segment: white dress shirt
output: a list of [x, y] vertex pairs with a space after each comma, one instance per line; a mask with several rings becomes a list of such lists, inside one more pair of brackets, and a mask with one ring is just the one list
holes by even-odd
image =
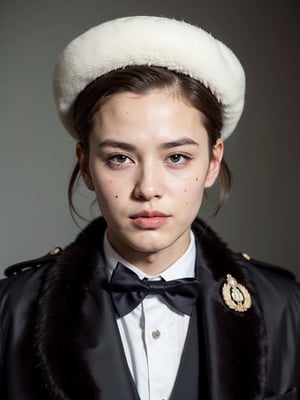
[[[148, 295], [138, 307], [128, 314], [121, 318], [117, 317], [117, 322], [127, 362], [138, 391], [141, 400], [166, 400], [170, 397], [175, 381], [180, 362], [187, 333], [190, 317], [175, 310], [165, 303], [162, 298], [156, 295]], [[194, 235], [190, 232], [190, 244], [186, 252], [174, 264], [157, 276], [149, 276], [129, 263], [114, 250], [109, 242], [106, 234], [104, 240], [104, 253], [106, 261], [108, 279], [110, 279], [114, 269], [119, 262], [137, 274], [140, 279], [160, 280], [162, 277], [165, 281], [195, 276], [194, 270], [196, 253]]]

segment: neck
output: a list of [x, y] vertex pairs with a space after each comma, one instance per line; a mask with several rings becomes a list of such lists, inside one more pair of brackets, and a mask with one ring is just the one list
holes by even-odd
[[180, 245], [168, 247], [164, 249], [160, 249], [159, 251], [147, 252], [139, 251], [135, 249], [128, 249], [127, 245], [122, 245], [122, 243], [118, 243], [117, 246], [111, 241], [108, 234], [109, 242], [114, 250], [127, 261], [146, 274], [151, 276], [157, 275], [163, 272], [167, 269], [179, 259], [187, 250], [189, 246], [189, 234], [186, 241], [181, 241]]
[[148, 253], [146, 254], [139, 254], [131, 255], [131, 257], [123, 256], [128, 262], [148, 275], [152, 276], [160, 274], [168, 268], [180, 258], [181, 254], [179, 257], [169, 258], [164, 257], [160, 254], [152, 253]]

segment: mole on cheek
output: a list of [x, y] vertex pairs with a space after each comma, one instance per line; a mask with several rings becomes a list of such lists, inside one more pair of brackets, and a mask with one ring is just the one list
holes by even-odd
[[115, 195], [116, 200], [119, 196], [117, 195]]

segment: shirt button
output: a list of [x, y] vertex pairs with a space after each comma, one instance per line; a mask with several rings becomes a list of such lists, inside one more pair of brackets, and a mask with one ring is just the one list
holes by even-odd
[[161, 335], [159, 330], [157, 329], [156, 329], [152, 331], [152, 336], [154, 340], [155, 338], [155, 340], [159, 338], [160, 336]]

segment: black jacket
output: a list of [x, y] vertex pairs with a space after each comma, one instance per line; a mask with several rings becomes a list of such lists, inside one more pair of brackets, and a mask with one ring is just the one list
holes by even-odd
[[[138, 400], [138, 396], [127, 365], [116, 323], [115, 316], [107, 284], [102, 248], [103, 235], [106, 226], [103, 219], [98, 219], [88, 226], [71, 245], [57, 255], [51, 255], [9, 268], [7, 274], [12, 276], [0, 282], [0, 398], [4, 400]], [[193, 224], [197, 248], [196, 274], [203, 284], [196, 309], [203, 331], [204, 360], [202, 355], [201, 364], [205, 365], [207, 390], [200, 399], [218, 400], [300, 399], [300, 328], [299, 324], [300, 288], [289, 272], [255, 261], [245, 259], [242, 255], [234, 253], [206, 226], [199, 220]], [[249, 291], [252, 302], [251, 308], [244, 312], [239, 312], [229, 308], [225, 303], [222, 290], [227, 274], [231, 275]]]

